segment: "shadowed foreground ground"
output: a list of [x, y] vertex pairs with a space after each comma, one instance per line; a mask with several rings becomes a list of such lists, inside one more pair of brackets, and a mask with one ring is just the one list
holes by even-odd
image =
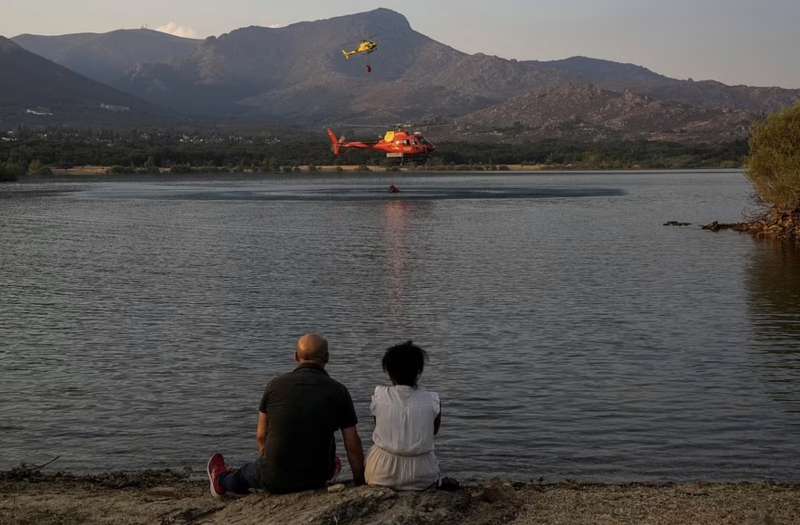
[[523, 484], [494, 481], [471, 485], [457, 493], [430, 492], [417, 494], [400, 494], [381, 489], [349, 487], [339, 492], [318, 491], [282, 496], [259, 494], [240, 499], [216, 500], [209, 496], [206, 483], [188, 480], [175, 473], [107, 474], [82, 477], [60, 474], [18, 473], [0, 473], [0, 524], [138, 523], [175, 524], [195, 523], [276, 524], [284, 525], [307, 524], [341, 525], [348, 524], [428, 524], [451, 523], [459, 525], [486, 524], [609, 524], [614, 523], [659, 524], [711, 523], [767, 525], [800, 523], [800, 485], [734, 484], [618, 485], [591, 485], [564, 483], [552, 485]]

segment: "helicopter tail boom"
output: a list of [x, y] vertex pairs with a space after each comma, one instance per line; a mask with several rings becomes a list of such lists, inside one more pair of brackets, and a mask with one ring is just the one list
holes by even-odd
[[327, 131], [328, 136], [331, 143], [331, 150], [337, 158], [340, 154], [342, 149], [373, 149], [376, 143], [367, 143], [360, 141], [352, 141], [346, 142], [344, 137], [337, 137], [333, 130], [329, 128]]

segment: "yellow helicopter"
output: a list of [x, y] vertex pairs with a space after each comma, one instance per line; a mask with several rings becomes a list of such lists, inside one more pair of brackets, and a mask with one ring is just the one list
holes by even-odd
[[342, 50], [342, 52], [345, 58], [348, 60], [355, 56], [365, 54], [370, 54], [374, 52], [378, 47], [376, 42], [372, 40], [364, 40], [360, 42], [357, 48], [351, 51]]

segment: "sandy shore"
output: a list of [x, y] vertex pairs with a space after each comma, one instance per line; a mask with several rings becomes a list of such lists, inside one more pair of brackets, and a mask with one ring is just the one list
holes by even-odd
[[460, 525], [541, 524], [674, 524], [703, 523], [771, 525], [800, 523], [800, 485], [748, 484], [591, 485], [566, 483], [541, 485], [495, 481], [469, 484], [460, 492], [397, 493], [384, 489], [347, 487], [338, 492], [321, 491], [279, 496], [256, 494], [244, 498], [218, 500], [209, 496], [206, 482], [190, 480], [176, 473], [158, 472], [88, 476], [25, 474], [0, 472], [0, 524], [140, 523], [175, 524], [195, 523], [278, 524], [283, 525], [316, 524], [333, 525], [356, 524], [428, 524], [451, 523]]

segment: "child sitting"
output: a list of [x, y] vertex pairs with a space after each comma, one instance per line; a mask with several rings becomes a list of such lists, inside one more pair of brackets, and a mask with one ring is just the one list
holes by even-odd
[[423, 490], [435, 487], [453, 489], [458, 487], [458, 483], [448, 478], [441, 479], [438, 462], [434, 450], [434, 437], [438, 432], [441, 421], [441, 404], [438, 394], [418, 387], [418, 380], [423, 371], [427, 353], [410, 341], [387, 349], [382, 361], [383, 369], [392, 381], [392, 386], [376, 386], [372, 399], [370, 409], [375, 421], [372, 447], [367, 458], [365, 474], [368, 485], [389, 487], [398, 490]]

